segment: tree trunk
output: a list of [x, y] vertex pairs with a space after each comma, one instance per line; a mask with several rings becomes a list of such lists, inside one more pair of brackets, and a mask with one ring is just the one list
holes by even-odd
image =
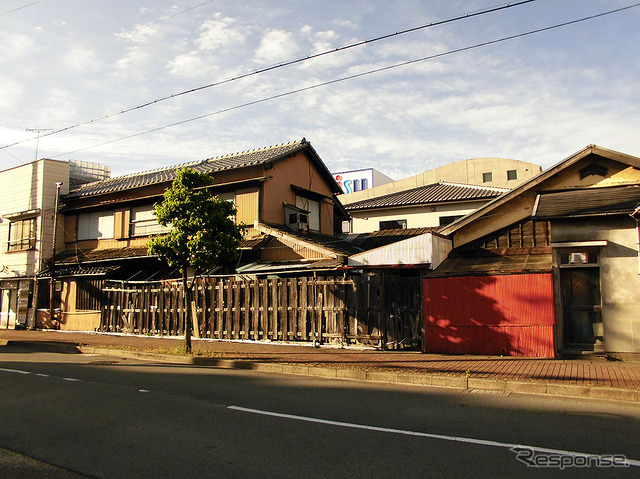
[[192, 350], [191, 338], [192, 332], [192, 318], [191, 309], [192, 295], [192, 291], [188, 284], [188, 280], [186, 270], [183, 273], [184, 302], [183, 307], [184, 317], [185, 339], [184, 346], [186, 354], [191, 354]]

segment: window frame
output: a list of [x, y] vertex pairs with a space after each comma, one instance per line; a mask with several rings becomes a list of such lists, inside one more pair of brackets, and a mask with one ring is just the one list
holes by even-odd
[[[393, 220], [385, 220], [379, 221], [379, 230], [381, 231], [385, 230], [398, 229], [407, 229], [407, 220], [405, 219], [397, 219]], [[392, 223], [396, 223], [399, 225], [396, 227], [390, 227], [391, 222]], [[386, 223], [385, 227], [382, 226]]]
[[[171, 225], [163, 226], [159, 224], [155, 215], [155, 209], [153, 205], [139, 205], [131, 208], [129, 212], [129, 237], [134, 238], [145, 237], [149, 236], [167, 234], [171, 229]], [[140, 219], [134, 219], [136, 212], [151, 212], [151, 217]], [[136, 229], [142, 229], [142, 232], [136, 232]]]
[[[37, 216], [22, 218], [11, 220], [9, 223], [9, 230], [7, 246], [7, 252], [12, 252], [27, 251], [35, 249], [37, 238]], [[20, 225], [20, 235], [18, 239], [13, 237], [17, 225]], [[30, 225], [28, 234], [25, 238], [25, 226], [28, 222]]]

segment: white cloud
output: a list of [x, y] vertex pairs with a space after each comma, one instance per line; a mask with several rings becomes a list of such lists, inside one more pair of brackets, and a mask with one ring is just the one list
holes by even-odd
[[292, 59], [299, 49], [292, 34], [283, 30], [271, 30], [263, 36], [257, 49], [254, 57], [254, 61], [259, 64], [272, 64]]
[[147, 44], [158, 39], [162, 35], [162, 31], [158, 25], [148, 25], [136, 24], [134, 28], [130, 31], [122, 31], [115, 34], [116, 38], [135, 44]]
[[35, 44], [35, 39], [23, 34], [4, 32], [0, 31], [0, 43], [4, 46], [0, 50], [0, 61], [7, 59], [19, 58], [32, 51]]
[[64, 58], [65, 67], [72, 72], [96, 72], [101, 70], [103, 66], [103, 63], [101, 59], [93, 48], [88, 48], [81, 46], [74, 46], [66, 55]]
[[18, 105], [23, 95], [24, 87], [21, 82], [10, 80], [0, 80], [0, 89], [3, 93], [0, 96], [0, 109], [4, 110], [8, 110]]
[[237, 22], [234, 18], [224, 17], [218, 12], [213, 19], [208, 19], [201, 25], [199, 29], [201, 33], [195, 43], [199, 50], [215, 50], [228, 47], [239, 48], [246, 38], [246, 34], [240, 26], [237, 26]]

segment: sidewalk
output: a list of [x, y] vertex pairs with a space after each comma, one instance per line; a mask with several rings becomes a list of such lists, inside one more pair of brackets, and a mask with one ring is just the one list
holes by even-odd
[[518, 393], [542, 394], [622, 400], [636, 402], [640, 401], [640, 358], [618, 361], [596, 356], [577, 359], [545, 359], [491, 356], [453, 356], [406, 351], [383, 351], [325, 346], [315, 348], [306, 344], [260, 343], [214, 340], [193, 340], [193, 356], [179, 355], [176, 350], [182, 345], [182, 339], [124, 335], [54, 331], [25, 331], [1, 330], [0, 344], [21, 344], [56, 350], [95, 353], [124, 358], [133, 358], [174, 363], [326, 377], [455, 388], [473, 391], [491, 391], [497, 394]]

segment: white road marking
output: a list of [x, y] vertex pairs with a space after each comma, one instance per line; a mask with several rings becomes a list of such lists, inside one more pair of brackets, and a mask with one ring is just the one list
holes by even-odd
[[50, 377], [49, 375], [41, 373], [37, 373], [36, 376], [41, 377]]
[[[600, 455], [532, 446], [519, 444], [505, 443], [495, 441], [444, 435], [397, 429], [343, 422], [288, 414], [234, 406], [228, 406], [229, 409], [255, 414], [322, 424], [350, 428], [420, 437], [463, 443], [508, 449], [517, 448], [526, 448], [537, 452], [573, 456], [592, 458], [600, 457]], [[627, 463], [632, 466], [640, 467], [640, 460], [626, 458]]]
[[12, 369], [8, 369], [0, 368], [0, 372], [4, 372], [15, 373], [26, 375], [26, 374], [30, 374], [30, 372], [26, 371]]
[[139, 389], [138, 392], [143, 393], [148, 393], [151, 391], [144, 389]]
[[72, 382], [83, 382], [80, 379], [74, 378], [63, 377], [62, 380]]

